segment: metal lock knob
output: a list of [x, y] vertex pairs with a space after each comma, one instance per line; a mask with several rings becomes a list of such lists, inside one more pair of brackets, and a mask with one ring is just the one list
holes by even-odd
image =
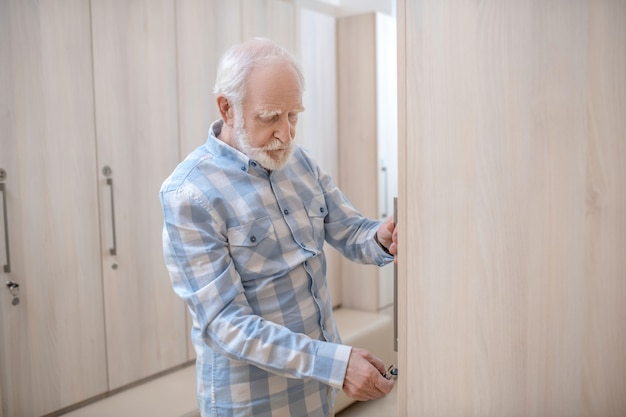
[[13, 297], [12, 302], [13, 307], [18, 305], [20, 301], [19, 296], [19, 284], [16, 283], [12, 281], [7, 281], [6, 286], [8, 287], [9, 291]]

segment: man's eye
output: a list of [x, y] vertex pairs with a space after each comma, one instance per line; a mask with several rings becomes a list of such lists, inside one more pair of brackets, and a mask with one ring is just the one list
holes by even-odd
[[298, 113], [293, 113], [289, 115], [289, 121], [293, 123], [298, 121]]

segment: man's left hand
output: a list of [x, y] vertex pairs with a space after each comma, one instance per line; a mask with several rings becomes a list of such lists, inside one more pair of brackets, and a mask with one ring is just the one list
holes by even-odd
[[386, 247], [390, 254], [395, 256], [397, 253], [397, 228], [393, 218], [390, 217], [382, 223], [377, 232], [377, 236], [378, 240], [382, 245]]

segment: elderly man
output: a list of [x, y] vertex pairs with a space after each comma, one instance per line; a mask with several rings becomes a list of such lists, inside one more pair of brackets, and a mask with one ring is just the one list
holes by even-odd
[[395, 225], [390, 221], [383, 223], [363, 217], [304, 150], [294, 143], [295, 129], [302, 106], [303, 76], [297, 64], [284, 49], [269, 40], [255, 39], [233, 47], [221, 59], [214, 91], [221, 118], [211, 125], [206, 143], [191, 153], [163, 184], [160, 195], [164, 213], [164, 253], [174, 290], [187, 304], [193, 317], [192, 338], [197, 354], [197, 391], [199, 406], [203, 416], [330, 416], [333, 412], [334, 389], [342, 389], [353, 399], [366, 400], [382, 397], [391, 391], [394, 383], [383, 376], [384, 364], [364, 349], [342, 345], [335, 323], [325, 274], [326, 268], [323, 246], [325, 240], [350, 260], [382, 266], [392, 261], [396, 250]]

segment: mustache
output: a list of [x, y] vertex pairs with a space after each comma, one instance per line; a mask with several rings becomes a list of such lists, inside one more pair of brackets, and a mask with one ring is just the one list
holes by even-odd
[[258, 149], [262, 151], [268, 151], [285, 150], [290, 148], [292, 143], [293, 142], [283, 143], [277, 139], [276, 139], [270, 143], [256, 149]]

